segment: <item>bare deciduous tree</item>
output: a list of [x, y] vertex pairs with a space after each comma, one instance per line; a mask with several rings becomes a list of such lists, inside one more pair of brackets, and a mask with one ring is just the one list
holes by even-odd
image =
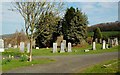
[[[39, 34], [36, 35], [35, 32], [36, 28], [35, 30], [37, 23], [38, 25], [39, 20], [41, 20], [41, 15], [47, 13], [45, 12], [49, 12], [53, 11], [55, 15], [56, 13], [56, 16], [59, 12], [57, 11], [61, 10], [61, 6], [63, 5], [60, 1], [59, 3], [51, 2], [44, 2], [46, 1], [42, 2], [38, 2], [32, 1], [34, 2], [16, 2], [13, 4], [16, 10], [21, 14], [24, 19], [25, 24], [25, 28], [26, 34], [30, 42], [30, 50], [29, 57], [29, 61], [32, 61], [32, 44], [33, 40], [37, 37], [37, 35], [41, 34], [39, 32]], [[43, 31], [46, 26], [44, 24], [40, 29], [41, 33], [43, 32]], [[42, 17], [44, 17], [43, 15]]]

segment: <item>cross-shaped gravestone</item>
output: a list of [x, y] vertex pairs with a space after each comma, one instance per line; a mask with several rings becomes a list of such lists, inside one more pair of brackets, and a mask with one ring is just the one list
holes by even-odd
[[68, 44], [68, 52], [72, 52], [71, 45], [70, 41]]
[[0, 52], [4, 52], [4, 40], [2, 39], [0, 39]]
[[64, 45], [64, 43], [62, 41], [61, 45], [61, 49], [60, 52], [61, 53], [65, 52], [64, 48], [65, 50]]
[[24, 52], [24, 42], [20, 42], [20, 52]]
[[53, 43], [53, 53], [56, 53], [57, 51], [57, 43]]

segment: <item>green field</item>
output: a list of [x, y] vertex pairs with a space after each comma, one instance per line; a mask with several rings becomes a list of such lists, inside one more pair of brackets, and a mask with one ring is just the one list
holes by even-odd
[[120, 69], [118, 67], [120, 64], [120, 58], [119, 60], [117, 59], [113, 59], [115, 60], [106, 61], [101, 63], [87, 68], [79, 72], [82, 73], [115, 73], [116, 75], [120, 75]]

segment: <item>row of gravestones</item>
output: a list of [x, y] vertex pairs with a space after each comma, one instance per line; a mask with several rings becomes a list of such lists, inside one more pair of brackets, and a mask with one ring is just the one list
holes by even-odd
[[[108, 43], [105, 42], [107, 41], [103, 40], [102, 45], [102, 49], [108, 49], [109, 48], [109, 44], [110, 44], [110, 48], [111, 47], [120, 45], [118, 43], [118, 39], [116, 38], [112, 39], [110, 39], [112, 40], [108, 39]], [[95, 50], [96, 50], [96, 44], [97, 43], [93, 42], [92, 49]]]
[[[61, 53], [65, 52], [66, 46], [66, 41], [64, 41], [61, 43], [60, 52]], [[53, 43], [53, 51], [51, 52], [55, 53], [58, 52], [57, 49], [57, 43]], [[67, 52], [72, 52], [72, 48], [70, 47], [72, 47], [70, 42], [69, 41], [68, 46]]]

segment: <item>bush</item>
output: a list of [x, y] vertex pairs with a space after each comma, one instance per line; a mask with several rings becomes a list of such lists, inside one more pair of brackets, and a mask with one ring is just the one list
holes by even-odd
[[6, 64], [10, 62], [11, 62], [12, 58], [7, 58], [2, 60], [2, 65]]
[[24, 55], [21, 55], [20, 60], [21, 62], [28, 61], [28, 57], [25, 53]]

